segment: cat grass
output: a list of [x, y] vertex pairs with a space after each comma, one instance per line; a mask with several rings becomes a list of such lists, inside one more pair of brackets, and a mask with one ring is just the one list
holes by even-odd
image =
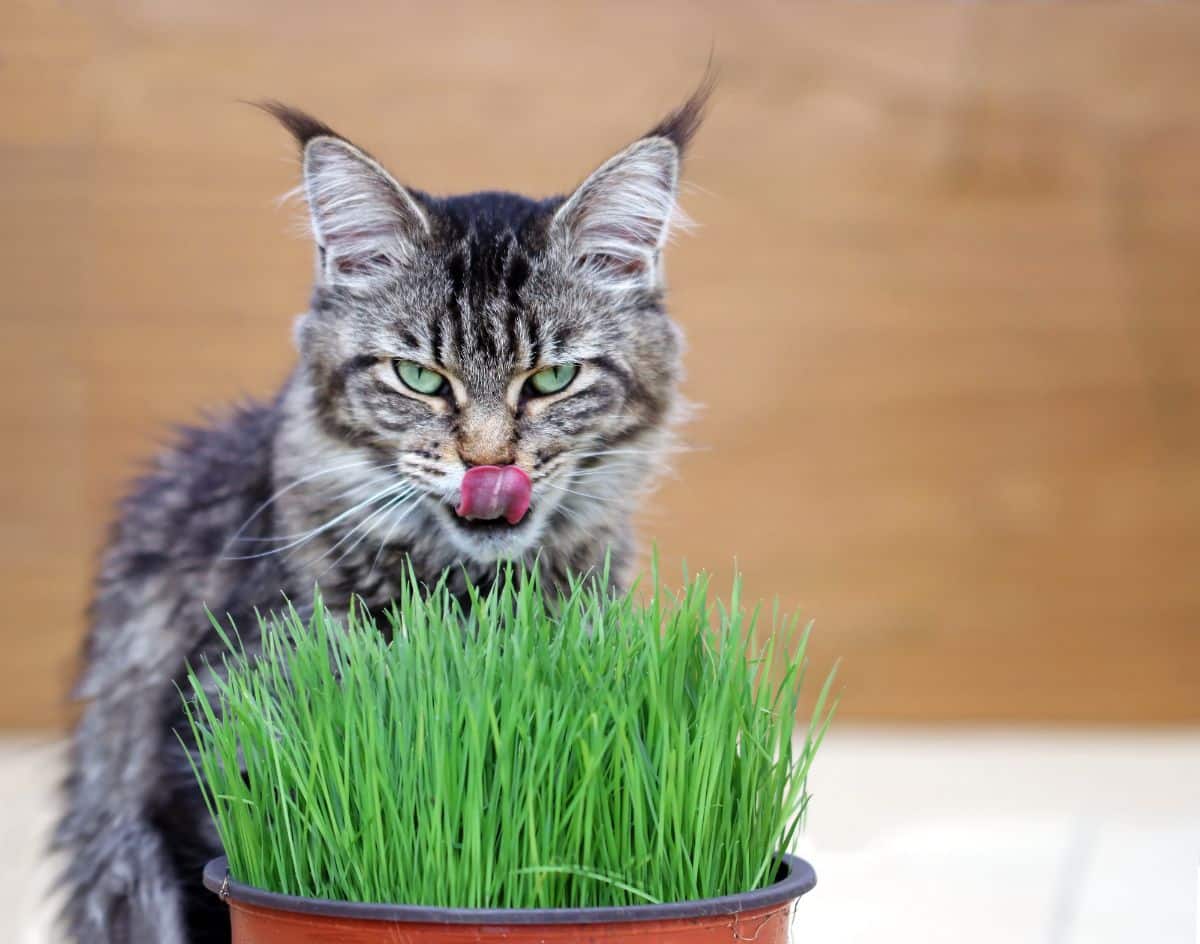
[[744, 609], [736, 581], [728, 604], [712, 600], [707, 577], [695, 576], [675, 595], [655, 586], [615, 596], [595, 581], [575, 581], [569, 592], [547, 603], [535, 576], [506, 570], [488, 592], [472, 590], [461, 606], [443, 584], [421, 593], [414, 580], [379, 628], [358, 608], [334, 615], [318, 598], [309, 620], [290, 610], [261, 620], [262, 647], [243, 647], [234, 628], [221, 629], [227, 648], [220, 672], [196, 667], [185, 699], [194, 742], [195, 770], [236, 880], [268, 890], [323, 899], [468, 908], [561, 908], [675, 902], [743, 892], [770, 884], [807, 808], [806, 776], [829, 721], [831, 674], [816, 697], [811, 722], [798, 723], [808, 630], [780, 619], [764, 643], [757, 643], [756, 614]]

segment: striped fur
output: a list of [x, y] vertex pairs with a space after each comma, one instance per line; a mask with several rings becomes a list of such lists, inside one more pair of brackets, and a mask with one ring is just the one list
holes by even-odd
[[[65, 939], [92, 944], [227, 942], [229, 924], [218, 901], [199, 890], [199, 869], [219, 846], [174, 732], [182, 725], [175, 688], [187, 666], [218, 648], [203, 608], [232, 616], [254, 646], [255, 610], [277, 607], [285, 595], [303, 609], [318, 584], [335, 608], [360, 594], [371, 607], [385, 607], [408, 565], [422, 581], [486, 582], [498, 559], [537, 561], [550, 588], [614, 555], [617, 579], [623, 581], [631, 552], [630, 517], [638, 497], [661, 466], [678, 406], [681, 337], [665, 312], [660, 257], [673, 219], [680, 158], [703, 110], [707, 89], [604, 165], [569, 196], [538, 200], [500, 192], [440, 198], [401, 185], [374, 158], [315, 119], [277, 104], [264, 105], [293, 133], [300, 145], [318, 264], [312, 304], [297, 326], [298, 367], [271, 403], [243, 407], [211, 426], [185, 431], [125, 500], [101, 564], [79, 696], [87, 702], [74, 739], [65, 813], [56, 837], [66, 861]], [[464, 524], [452, 511], [466, 467], [517, 462], [532, 478], [534, 500], [521, 524]], [[445, 376], [445, 392], [425, 397], [406, 388], [394, 370], [397, 359], [417, 361]], [[531, 397], [524, 382], [537, 368], [579, 364], [576, 379], [559, 395]]]

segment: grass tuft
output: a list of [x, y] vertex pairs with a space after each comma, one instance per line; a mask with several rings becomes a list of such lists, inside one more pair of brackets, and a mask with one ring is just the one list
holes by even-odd
[[820, 692], [808, 727], [796, 725], [808, 633], [791, 621], [776, 626], [764, 646], [755, 642], [755, 614], [744, 611], [736, 581], [729, 604], [711, 604], [707, 577], [694, 577], [679, 594], [611, 595], [589, 581], [576, 582], [562, 598], [546, 603], [536, 576], [505, 571], [493, 589], [460, 606], [443, 585], [422, 593], [415, 583], [396, 601], [384, 633], [357, 607], [340, 621], [317, 599], [311, 620], [290, 611], [262, 620], [262, 650], [248, 652], [230, 631], [221, 671], [192, 671], [186, 705], [194, 739], [195, 771], [237, 880], [272, 891], [328, 899], [451, 907], [526, 908], [581, 907], [682, 901], [748, 891], [773, 881], [777, 850], [788, 848], [807, 807], [806, 777], [830, 718], [831, 673]]

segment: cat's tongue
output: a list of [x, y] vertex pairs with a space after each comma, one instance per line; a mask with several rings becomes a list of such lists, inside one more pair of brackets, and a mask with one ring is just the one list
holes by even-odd
[[455, 511], [462, 518], [490, 520], [502, 517], [511, 525], [515, 525], [522, 519], [529, 507], [531, 498], [531, 483], [527, 474], [517, 466], [476, 466], [469, 469], [462, 479], [460, 503]]

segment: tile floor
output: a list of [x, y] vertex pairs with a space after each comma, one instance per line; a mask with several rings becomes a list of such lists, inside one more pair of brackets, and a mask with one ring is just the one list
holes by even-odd
[[[816, 864], [821, 884], [797, 909], [793, 939], [798, 943], [963, 944], [1199, 944], [1196, 909], [1200, 844], [1200, 729], [1150, 733], [1128, 730], [862, 728], [845, 725], [832, 731], [813, 772], [810, 828], [800, 847]], [[61, 768], [61, 748], [49, 740], [0, 738], [0, 844], [0, 940], [28, 944], [56, 942], [44, 894], [53, 870], [40, 845], [53, 812], [53, 790]], [[4, 934], [6, 918], [16, 923]]]

